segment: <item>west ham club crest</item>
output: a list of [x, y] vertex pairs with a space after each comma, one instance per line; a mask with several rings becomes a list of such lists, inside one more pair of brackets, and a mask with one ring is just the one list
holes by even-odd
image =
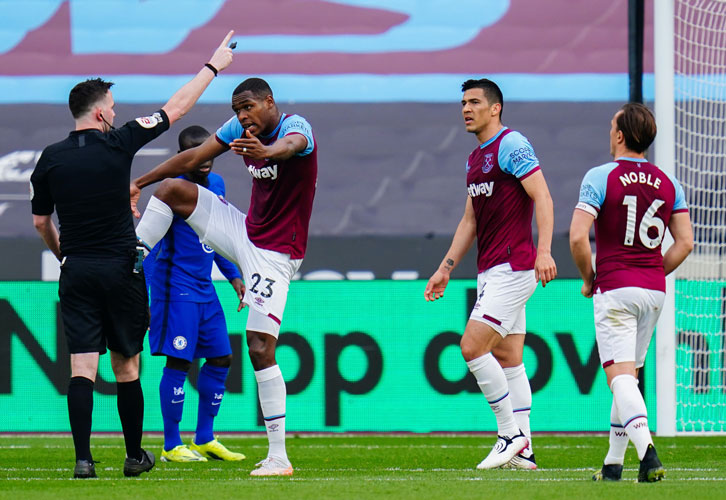
[[482, 168], [482, 172], [486, 174], [487, 173], [491, 171], [494, 166], [493, 159], [493, 153], [488, 153], [484, 155], [484, 162]]

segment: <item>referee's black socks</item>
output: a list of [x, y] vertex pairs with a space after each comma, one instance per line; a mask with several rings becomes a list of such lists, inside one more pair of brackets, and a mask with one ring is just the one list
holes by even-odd
[[90, 449], [90, 442], [93, 402], [93, 390], [94, 382], [89, 379], [84, 377], [77, 376], [70, 379], [67, 397], [69, 417], [75, 450], [76, 460], [83, 460], [92, 461], [92, 456]]
[[139, 460], [143, 459], [141, 449], [141, 442], [143, 430], [144, 400], [140, 380], [136, 379], [135, 381], [127, 382], [117, 382], [117, 406], [124, 436], [127, 457]]

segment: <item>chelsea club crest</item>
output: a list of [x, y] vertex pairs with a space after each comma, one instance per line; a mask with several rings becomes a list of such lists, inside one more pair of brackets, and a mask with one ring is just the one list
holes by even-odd
[[185, 337], [181, 336], [176, 336], [173, 340], [173, 347], [177, 350], [183, 350], [187, 345], [187, 340]]

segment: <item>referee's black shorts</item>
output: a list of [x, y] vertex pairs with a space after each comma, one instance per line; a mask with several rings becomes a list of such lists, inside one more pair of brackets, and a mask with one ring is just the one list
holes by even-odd
[[72, 256], [66, 258], [62, 266], [59, 284], [59, 294], [62, 318], [70, 353], [74, 354], [92, 352], [106, 353], [107, 348], [126, 357], [131, 357], [143, 350], [143, 340], [149, 324], [148, 297], [144, 273], [133, 273], [133, 257], [125, 258], [112, 257], [106, 258]]

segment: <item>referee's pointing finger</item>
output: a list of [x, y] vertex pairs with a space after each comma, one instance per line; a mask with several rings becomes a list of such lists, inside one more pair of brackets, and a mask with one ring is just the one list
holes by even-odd
[[234, 30], [230, 30], [221, 43], [219, 47], [217, 47], [208, 64], [216, 76], [218, 72], [222, 71], [230, 65], [233, 59], [233, 50], [226, 45], [234, 34]]
[[234, 33], [234, 30], [230, 30], [220, 45], [220, 47], [226, 47], [228, 43], [232, 37]]

